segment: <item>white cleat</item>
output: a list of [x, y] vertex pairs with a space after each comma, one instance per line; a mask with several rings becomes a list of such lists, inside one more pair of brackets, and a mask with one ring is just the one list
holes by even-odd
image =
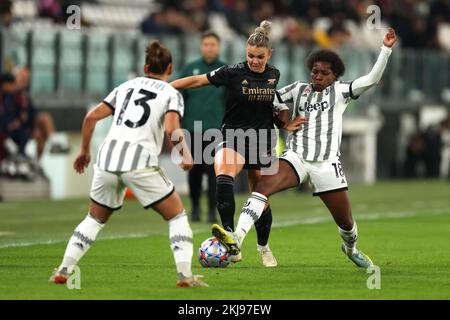
[[239, 254], [235, 255], [230, 255], [231, 261], [231, 262], [235, 263], [243, 261], [242, 260], [242, 254], [240, 251]]
[[262, 262], [265, 267], [276, 267], [278, 264], [276, 259], [270, 249], [269, 245], [263, 246], [257, 245], [257, 250], [260, 254], [262, 259]]
[[208, 284], [206, 283], [202, 280], [203, 276], [201, 275], [193, 275], [189, 277], [185, 277], [184, 275], [180, 273], [179, 278], [176, 285], [179, 287], [208, 287]]
[[373, 266], [373, 263], [369, 256], [368, 256], [361, 251], [355, 248], [351, 250], [344, 245], [346, 244], [342, 244], [341, 247], [342, 251], [346, 254], [351, 261], [355, 263], [358, 267], [367, 268]]

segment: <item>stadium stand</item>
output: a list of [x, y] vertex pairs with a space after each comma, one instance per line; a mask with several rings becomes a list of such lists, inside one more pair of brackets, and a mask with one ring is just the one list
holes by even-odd
[[[309, 77], [304, 62], [311, 50], [321, 46], [338, 51], [346, 63], [347, 70], [343, 80], [350, 80], [367, 72], [378, 53], [378, 40], [388, 24], [398, 29], [399, 49], [394, 52], [379, 87], [352, 104], [346, 112], [354, 118], [367, 116], [374, 107], [379, 110], [380, 126], [379, 138], [394, 136], [400, 126], [404, 137], [399, 139], [399, 151], [383, 149], [386, 157], [391, 157], [392, 161], [377, 162], [378, 177], [402, 177], [402, 153], [406, 152], [406, 136], [412, 129], [403, 129], [404, 118], [412, 116], [415, 120], [414, 131], [422, 130], [418, 124], [423, 106], [436, 105], [447, 111], [450, 103], [450, 76], [448, 71], [450, 64], [449, 44], [450, 6], [445, 1], [419, 0], [409, 7], [407, 0], [354, 2], [342, 1], [325, 2], [309, 1], [168, 1], [146, 0], [49, 1], [55, 6], [52, 14], [43, 11], [41, 1], [27, 0], [13, 0], [12, 5], [12, 22], [0, 25], [0, 57], [2, 61], [2, 73], [13, 70], [14, 66], [26, 65], [30, 67], [32, 76], [30, 90], [37, 109], [50, 112], [60, 130], [69, 133], [78, 133], [86, 108], [100, 100], [115, 86], [129, 78], [141, 73], [145, 45], [152, 39], [159, 38], [172, 50], [175, 78], [186, 63], [198, 57], [199, 32], [210, 26], [222, 36], [222, 59], [229, 64], [244, 60], [246, 34], [262, 19], [268, 18], [273, 21], [274, 47], [272, 63], [281, 71], [280, 86]], [[73, 3], [81, 8], [80, 29], [68, 30], [66, 8]], [[380, 29], [367, 28], [367, 7], [370, 3], [381, 7]], [[359, 144], [344, 134], [343, 144], [350, 148]], [[153, 34], [145, 34], [143, 25], [145, 21], [153, 23]], [[358, 162], [364, 162], [368, 155], [362, 155]], [[369, 178], [373, 180], [372, 173], [365, 173]]]

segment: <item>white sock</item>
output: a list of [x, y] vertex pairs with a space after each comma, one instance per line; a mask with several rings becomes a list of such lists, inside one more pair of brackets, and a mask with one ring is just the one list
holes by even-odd
[[357, 225], [355, 221], [354, 224], [351, 230], [345, 230], [338, 227], [339, 232], [343, 240], [346, 247], [347, 247], [348, 251], [352, 252], [355, 248], [358, 237], [358, 234]]
[[186, 212], [183, 210], [180, 214], [168, 221], [169, 225], [169, 230], [170, 246], [173, 252], [174, 257], [178, 274], [182, 274], [183, 276], [188, 277], [192, 276], [191, 266], [193, 253], [193, 234], [189, 224]]
[[261, 252], [268, 249], [269, 247], [269, 245], [267, 244], [263, 246], [258, 244], [257, 245], [257, 251], [260, 252]]
[[63, 260], [58, 270], [60, 270], [65, 267], [70, 274], [74, 267], [88, 250], [91, 246], [96, 237], [99, 232], [104, 226], [106, 224], [99, 223], [89, 212], [86, 217], [76, 228], [73, 234], [68, 243], [64, 256]]
[[242, 209], [235, 232], [239, 239], [241, 245], [245, 237], [251, 228], [254, 224], [261, 216], [267, 202], [267, 197], [262, 194], [256, 192], [252, 192], [251, 196], [250, 196]]

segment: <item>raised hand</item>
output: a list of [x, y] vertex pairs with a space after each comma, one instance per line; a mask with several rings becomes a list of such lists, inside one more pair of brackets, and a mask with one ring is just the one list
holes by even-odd
[[395, 43], [397, 39], [395, 31], [393, 28], [389, 28], [388, 31], [385, 36], [383, 43], [385, 46], [391, 48]]

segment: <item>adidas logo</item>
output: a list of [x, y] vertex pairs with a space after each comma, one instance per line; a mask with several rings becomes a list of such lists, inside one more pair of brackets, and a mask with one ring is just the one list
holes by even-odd
[[341, 183], [346, 183], [345, 179], [342, 179]]
[[84, 245], [82, 243], [78, 242], [79, 243], [77, 243], [72, 244], [76, 246], [80, 249], [83, 250], [84, 249]]
[[243, 85], [248, 85], [248, 81], [245, 79], [240, 83]]

